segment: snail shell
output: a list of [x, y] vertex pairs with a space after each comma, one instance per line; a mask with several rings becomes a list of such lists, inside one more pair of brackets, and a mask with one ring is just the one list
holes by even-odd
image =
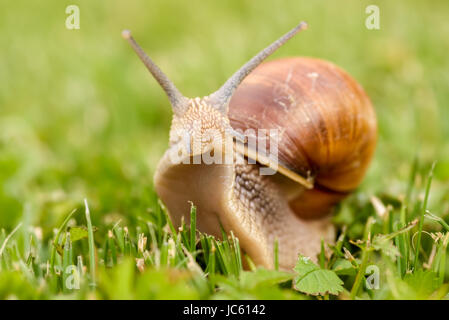
[[261, 64], [242, 82], [231, 99], [228, 113], [231, 125], [235, 129], [278, 129], [280, 133], [278, 144], [278, 157], [280, 165], [314, 181], [313, 189], [307, 190], [289, 201], [290, 208], [299, 216], [306, 219], [319, 218], [329, 213], [334, 205], [358, 186], [366, 171], [375, 148], [377, 136], [376, 117], [371, 102], [359, 84], [342, 69], [329, 62], [313, 58], [296, 57], [275, 60]]

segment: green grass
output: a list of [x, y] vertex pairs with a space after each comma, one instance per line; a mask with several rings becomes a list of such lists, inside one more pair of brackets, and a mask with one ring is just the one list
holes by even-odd
[[[343, 281], [343, 288], [336, 294], [307, 295], [314, 291], [298, 292], [293, 286], [295, 274], [275, 270], [270, 271], [255, 267], [246, 254], [248, 268], [244, 271], [238, 239], [232, 234], [223, 234], [223, 242], [196, 230], [196, 208], [192, 204], [190, 225], [183, 223], [179, 230], [174, 229], [163, 207], [156, 201], [144, 217], [140, 217], [133, 227], [125, 226], [119, 221], [108, 229], [103, 227], [101, 231], [92, 227], [87, 203], [68, 214], [61, 226], [54, 231], [54, 238], [46, 243], [37, 229], [25, 231], [20, 223], [9, 235], [3, 229], [0, 240], [0, 298], [15, 298], [48, 299], [58, 298], [75, 299], [245, 299], [308, 299], [312, 297], [322, 299], [441, 299], [447, 296], [449, 289], [446, 261], [446, 253], [449, 236], [448, 230], [438, 230], [437, 225], [427, 225], [434, 217], [421, 215], [426, 205], [417, 198], [410, 199], [410, 204], [420, 204], [414, 212], [407, 210], [404, 203], [391, 199], [385, 211], [375, 211], [369, 201], [354, 203], [355, 199], [346, 202], [345, 206], [365, 212], [369, 218], [354, 219], [352, 223], [346, 224], [335, 245], [327, 245], [331, 252], [330, 258], [324, 254], [324, 244], [319, 259], [321, 269], [330, 270]], [[379, 271], [379, 289], [366, 288], [365, 281], [367, 267], [375, 265]], [[414, 236], [423, 232], [421, 228], [426, 223], [429, 242], [419, 237], [413, 246]], [[359, 227], [363, 228], [362, 240], [352, 239], [346, 234], [358, 233]], [[341, 208], [336, 217], [337, 225], [345, 210]], [[20, 249], [21, 239], [29, 243], [25, 250]], [[430, 173], [425, 193], [430, 189]], [[24, 240], [18, 235], [20, 230], [26, 235]], [[404, 211], [410, 217], [404, 222]], [[80, 219], [84, 210], [86, 220]], [[89, 261], [88, 266], [84, 266], [84, 261]]]
[[[0, 18], [0, 225], [0, 298], [71, 298], [75, 299], [106, 298], [198, 298], [349, 299], [412, 299], [447, 298], [449, 275], [447, 256], [449, 207], [449, 62], [449, 3], [444, 1], [373, 2], [380, 6], [381, 30], [371, 31], [364, 27], [365, 9], [372, 1], [328, 1], [300, 2], [293, 0], [283, 2], [238, 0], [216, 2], [169, 0], [151, 4], [145, 1], [96, 3], [84, 0], [67, 3], [56, 0], [37, 5], [23, 0], [1, 3]], [[314, 56], [332, 61], [347, 70], [363, 85], [375, 105], [379, 126], [379, 142], [372, 165], [361, 187], [336, 208], [334, 219], [340, 238], [331, 248], [332, 256], [318, 256], [319, 268], [334, 271], [344, 283], [339, 295], [306, 295], [292, 288], [296, 280], [282, 272], [256, 269], [248, 258], [240, 255], [238, 241], [231, 232], [220, 241], [196, 231], [195, 215], [178, 230], [174, 229], [154, 192], [152, 178], [158, 161], [167, 146], [171, 114], [166, 97], [120, 36], [121, 29], [130, 29], [145, 49], [187, 96], [201, 96], [212, 92], [252, 55], [300, 21], [307, 20], [309, 27], [275, 54], [274, 58], [295, 55]], [[78, 4], [81, 12], [81, 30], [65, 30], [65, 6]], [[374, 266], [380, 270], [379, 290], [370, 290], [365, 287], [366, 272]], [[432, 181], [428, 176], [435, 161]], [[85, 197], [91, 214], [86, 214]], [[73, 288], [79, 275], [79, 289]]]

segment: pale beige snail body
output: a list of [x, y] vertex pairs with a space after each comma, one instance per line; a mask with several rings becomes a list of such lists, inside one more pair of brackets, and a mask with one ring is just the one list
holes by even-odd
[[[273, 268], [273, 245], [277, 239], [279, 246], [279, 263], [282, 269], [292, 269], [299, 253], [315, 259], [320, 250], [321, 239], [331, 243], [334, 239], [334, 229], [330, 221], [330, 214], [334, 205], [357, 187], [365, 173], [375, 148], [377, 133], [376, 117], [370, 101], [360, 86], [345, 72], [331, 63], [317, 59], [299, 57], [275, 60], [261, 64], [264, 59], [307, 25], [302, 23], [262, 51], [242, 67], [216, 92], [203, 98], [185, 98], [135, 42], [127, 30], [123, 34], [169, 97], [174, 112], [170, 135], [170, 146], [159, 163], [154, 179], [156, 191], [166, 206], [174, 225], [179, 226], [183, 216], [188, 222], [190, 201], [197, 206], [197, 225], [201, 231], [220, 237], [220, 225], [228, 232], [232, 231], [240, 240], [241, 248], [256, 264], [269, 268]], [[247, 129], [275, 129], [279, 131], [277, 162], [274, 166], [270, 159], [262, 164], [278, 169], [275, 175], [260, 175], [261, 164], [252, 162], [259, 154], [242, 143], [242, 136], [238, 133]], [[227, 148], [216, 148], [204, 139], [204, 134], [209, 128], [223, 134], [230, 133], [235, 136], [233, 161], [229, 163], [191, 163], [192, 158], [212, 152], [224, 153]], [[174, 162], [172, 156], [181, 150], [188, 151], [182, 154], [188, 161]], [[182, 138], [180, 132], [187, 132], [187, 140]]]

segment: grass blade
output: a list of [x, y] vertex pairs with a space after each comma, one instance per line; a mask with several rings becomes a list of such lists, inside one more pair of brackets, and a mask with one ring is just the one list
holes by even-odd
[[190, 220], [190, 252], [192, 252], [193, 253], [196, 249], [196, 207], [191, 201]]
[[78, 210], [74, 209], [69, 214], [64, 220], [60, 226], [53, 242], [53, 245], [51, 253], [50, 262], [50, 270], [53, 274], [54, 273], [54, 269], [56, 254], [57, 247], [59, 244], [59, 242], [62, 232], [64, 232], [68, 223], [73, 216], [76, 212]]
[[3, 242], [2, 246], [0, 248], [0, 258], [1, 258], [8, 242], [10, 239], [18, 230], [22, 225], [22, 223], [19, 223], [5, 239]]
[[84, 199], [85, 209], [85, 215], [87, 223], [88, 232], [89, 254], [90, 273], [91, 281], [90, 285], [95, 287], [96, 283], [95, 270], [96, 266], [95, 255], [95, 250], [94, 239], [93, 230], [87, 199]]
[[420, 253], [421, 243], [422, 231], [423, 227], [424, 217], [425, 213], [426, 213], [430, 189], [432, 181], [434, 169], [436, 164], [436, 162], [434, 162], [428, 175], [428, 177], [426, 187], [424, 200], [421, 209], [421, 213], [419, 221], [418, 230], [416, 249], [415, 254], [413, 266], [413, 270], [415, 271], [418, 265], [419, 251]]
[[321, 247], [319, 260], [320, 266], [323, 270], [325, 267], [325, 251], [324, 244], [324, 240], [322, 237], [321, 242]]
[[72, 264], [73, 254], [72, 247], [72, 243], [70, 238], [70, 234], [68, 231], [66, 234], [64, 249], [63, 254], [62, 272], [62, 276], [63, 284], [62, 282], [63, 292], [67, 292], [69, 288], [67, 288], [67, 281], [68, 273], [70, 272], [70, 268], [69, 268]]
[[365, 230], [364, 239], [366, 243], [366, 247], [362, 249], [362, 261], [360, 265], [352, 288], [350, 293], [350, 297], [352, 300], [356, 297], [362, 283], [362, 279], [364, 278], [366, 268], [368, 263], [369, 257], [371, 250], [370, 245], [370, 241], [371, 227], [374, 222], [374, 219], [370, 216], [366, 224]]

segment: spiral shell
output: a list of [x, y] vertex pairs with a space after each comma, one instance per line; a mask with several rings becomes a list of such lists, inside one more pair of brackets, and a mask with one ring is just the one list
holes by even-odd
[[250, 129], [279, 129], [280, 139], [278, 143], [278, 158], [281, 165], [304, 177], [314, 178], [314, 189], [307, 190], [289, 202], [291, 208], [302, 218], [318, 218], [328, 213], [335, 204], [358, 186], [366, 171], [375, 149], [377, 136], [377, 125], [375, 113], [371, 103], [361, 86], [347, 73], [332, 63], [318, 59], [299, 57], [274, 60], [260, 65], [239, 86], [230, 102], [228, 114], [232, 128], [244, 130]]

